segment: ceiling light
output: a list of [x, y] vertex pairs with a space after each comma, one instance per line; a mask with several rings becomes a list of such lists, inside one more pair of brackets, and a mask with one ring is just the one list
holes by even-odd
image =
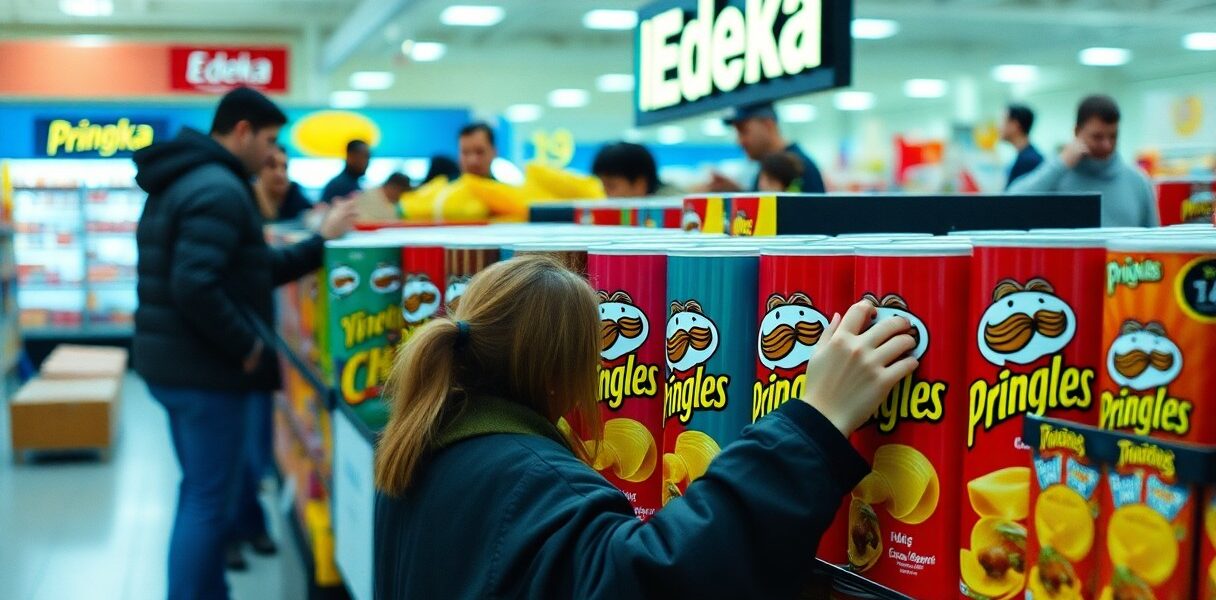
[[669, 145], [681, 144], [686, 138], [686, 132], [682, 127], [673, 125], [668, 125], [658, 128], [656, 134], [656, 138], [660, 144]]
[[384, 90], [392, 87], [395, 79], [393, 73], [382, 71], [360, 71], [352, 73], [349, 79], [349, 86], [355, 90]]
[[1132, 53], [1130, 50], [1122, 48], [1096, 47], [1083, 49], [1078, 56], [1080, 63], [1089, 66], [1119, 66], [1124, 65], [1131, 61]]
[[550, 106], [557, 108], [577, 108], [586, 106], [590, 100], [590, 95], [588, 91], [581, 89], [568, 88], [570, 89], [556, 89], [550, 92], [548, 96], [548, 102]]
[[431, 62], [436, 61], [445, 56], [447, 47], [444, 43], [430, 42], [416, 42], [412, 40], [407, 40], [402, 43], [401, 49], [403, 54], [415, 62]]
[[62, 12], [67, 15], [77, 17], [100, 17], [113, 15], [113, 0], [59, 0], [59, 7]]
[[639, 129], [633, 128], [627, 128], [622, 133], [622, 139], [628, 142], [637, 143], [642, 141], [645, 139], [645, 135]]
[[506, 108], [504, 112], [504, 117], [509, 121], [516, 123], [534, 122], [540, 119], [543, 113], [542, 106], [535, 104], [515, 104]]
[[784, 122], [795, 123], [803, 123], [812, 121], [817, 118], [817, 109], [814, 105], [802, 103], [786, 104], [777, 106], [778, 119]]
[[858, 39], [869, 39], [873, 40], [890, 38], [896, 35], [900, 31], [900, 26], [898, 22], [892, 20], [882, 19], [870, 19], [860, 18], [852, 20], [851, 27], [851, 33], [853, 38]]
[[728, 130], [721, 118], [707, 118], [702, 121], [701, 126], [701, 130], [702, 134], [708, 137], [722, 137], [728, 134]]
[[596, 86], [599, 91], [609, 93], [629, 92], [634, 90], [635, 84], [635, 77], [631, 74], [604, 74], [596, 78]]
[[329, 103], [331, 107], [341, 109], [352, 109], [361, 108], [367, 105], [368, 101], [368, 95], [365, 91], [344, 90], [331, 92], [329, 99]]
[[1196, 32], [1185, 35], [1183, 39], [1183, 47], [1189, 50], [1200, 51], [1216, 51], [1216, 32]]
[[873, 108], [876, 103], [876, 98], [873, 93], [860, 91], [845, 91], [837, 93], [834, 97], [834, 105], [838, 110], [845, 111], [864, 111]]
[[949, 86], [945, 80], [937, 79], [911, 79], [904, 82], [903, 90], [905, 95], [910, 98], [940, 98], [946, 95]]
[[489, 27], [497, 24], [502, 21], [505, 16], [505, 12], [503, 8], [496, 6], [484, 6], [454, 5], [443, 10], [440, 15], [440, 20], [444, 25], [455, 26]]
[[620, 10], [598, 9], [587, 12], [582, 19], [585, 28], [597, 30], [630, 30], [635, 28], [637, 24], [637, 12], [630, 10]]
[[74, 46], [90, 48], [103, 47], [113, 43], [113, 36], [107, 35], [82, 34], [80, 35], [74, 35], [69, 37], [69, 43]]
[[999, 65], [992, 70], [992, 76], [996, 81], [1006, 83], [1028, 83], [1037, 80], [1038, 76], [1038, 67], [1030, 65], [1007, 64], [1009, 65]]

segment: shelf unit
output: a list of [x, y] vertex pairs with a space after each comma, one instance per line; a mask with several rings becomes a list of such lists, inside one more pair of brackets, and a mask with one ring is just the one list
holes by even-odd
[[[6, 382], [16, 366], [21, 354], [21, 334], [19, 324], [17, 302], [17, 272], [14, 248], [14, 229], [9, 223], [0, 221], [0, 395], [4, 392]], [[4, 210], [0, 207], [0, 219], [4, 219]]]

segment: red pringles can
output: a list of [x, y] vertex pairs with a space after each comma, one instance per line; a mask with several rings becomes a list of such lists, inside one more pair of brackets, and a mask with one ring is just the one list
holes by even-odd
[[403, 242], [402, 257], [402, 267], [404, 278], [404, 284], [402, 288], [402, 309], [405, 325], [402, 341], [407, 341], [417, 329], [438, 315], [442, 314], [444, 303], [443, 292], [446, 284], [445, 257], [445, 250], [437, 235], [420, 236]]
[[[1029, 447], [1023, 442], [1023, 416], [1033, 414], [1097, 426], [1099, 410], [1095, 395], [1096, 377], [1101, 365], [1101, 292], [1104, 280], [1105, 242], [1099, 236], [1023, 234], [973, 238], [974, 255], [969, 297], [970, 314], [967, 349], [967, 413], [962, 477], [968, 502], [960, 507], [960, 586], [967, 598], [998, 599], [1023, 592], [1028, 575], [1039, 572], [1031, 562], [1042, 556], [1054, 560], [1055, 552], [1039, 552], [1040, 547], [1059, 549], [1077, 572], [1094, 572], [1096, 554], [1087, 547], [1065, 544], [1064, 540], [1037, 539], [1027, 520], [1031, 510], [1028, 504], [1034, 469], [1049, 469], [1057, 463], [1046, 461], [1032, 462]], [[1067, 481], [1039, 496], [1036, 515], [1051, 513], [1049, 503], [1065, 508], [1096, 506], [1095, 485], [1067, 485]], [[1039, 473], [1041, 481], [1052, 479], [1049, 473]], [[1044, 589], [1041, 581], [1033, 589]]]
[[604, 476], [626, 494], [640, 519], [648, 519], [662, 506], [661, 495], [662, 467], [660, 463], [663, 419], [666, 298], [666, 251], [664, 246], [653, 244], [615, 244], [597, 247], [587, 254], [588, 278], [600, 297], [601, 341], [601, 367], [599, 375], [600, 412], [604, 422], [604, 445], [608, 459], [596, 465]]
[[[802, 395], [807, 364], [820, 337], [826, 330], [834, 313], [844, 313], [853, 301], [855, 255], [853, 246], [844, 244], [811, 244], [800, 247], [770, 247], [762, 251], [759, 264], [758, 305], [758, 331], [755, 349], [756, 379], [753, 384], [752, 422], [776, 409], [786, 401], [799, 399]], [[846, 562], [846, 502], [818, 545], [817, 557], [838, 565]]]
[[911, 353], [921, 362], [918, 369], [895, 386], [873, 417], [854, 434], [854, 446], [872, 463], [872, 471], [853, 491], [849, 501], [847, 547], [849, 564], [868, 578], [898, 591], [926, 598], [945, 598], [959, 593], [958, 517], [962, 487], [961, 460], [966, 420], [963, 357], [967, 336], [965, 320], [971, 245], [954, 242], [930, 240], [857, 247], [855, 294], [877, 306], [877, 320], [902, 316], [912, 323], [916, 345]]

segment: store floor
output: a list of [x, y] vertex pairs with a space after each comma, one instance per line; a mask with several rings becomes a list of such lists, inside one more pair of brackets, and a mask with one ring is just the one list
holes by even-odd
[[[171, 446], [164, 411], [151, 399], [142, 380], [130, 375], [124, 385], [119, 443], [108, 463], [89, 457], [42, 459], [15, 465], [10, 444], [7, 408], [0, 413], [0, 598], [8, 600], [56, 600], [75, 598], [130, 600], [165, 598], [167, 549], [180, 474]], [[247, 552], [251, 570], [228, 576], [234, 599], [305, 598], [305, 575], [292, 541], [285, 536], [284, 511], [269, 493], [262, 498], [274, 518], [272, 527], [281, 552], [276, 557], [262, 558]]]

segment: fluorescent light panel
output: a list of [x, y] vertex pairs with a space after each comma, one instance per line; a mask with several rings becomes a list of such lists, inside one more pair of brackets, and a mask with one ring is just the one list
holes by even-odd
[[540, 119], [543, 113], [542, 107], [536, 104], [516, 104], [507, 107], [504, 112], [505, 118], [509, 121], [516, 123], [534, 122]]
[[633, 30], [637, 25], [638, 18], [636, 11], [626, 10], [596, 9], [586, 13], [583, 18], [584, 27], [595, 30]]
[[550, 92], [548, 96], [549, 105], [556, 108], [579, 108], [587, 105], [590, 100], [590, 95], [588, 91], [582, 89], [570, 88], [564, 89], [556, 89]]
[[1132, 50], [1122, 48], [1102, 47], [1091, 47], [1083, 50], [1079, 53], [1078, 58], [1081, 64], [1089, 66], [1121, 66], [1126, 64], [1132, 60]]
[[385, 90], [391, 88], [395, 80], [393, 73], [385, 71], [359, 71], [351, 74], [348, 84], [354, 90]]
[[780, 121], [792, 123], [803, 123], [812, 121], [817, 118], [817, 109], [814, 105], [802, 103], [795, 103], [791, 104], [784, 104], [777, 106], [777, 112]]
[[1195, 32], [1186, 35], [1183, 39], [1183, 45], [1185, 49], [1196, 51], [1216, 51], [1216, 32]]
[[1006, 65], [999, 65], [993, 69], [992, 76], [996, 81], [1006, 83], [1029, 83], [1037, 80], [1039, 75], [1038, 67], [1032, 65], [1008, 64]]
[[113, 0], [59, 0], [59, 5], [60, 11], [67, 15], [77, 17], [101, 17], [113, 15]]
[[350, 109], [361, 108], [367, 105], [368, 101], [368, 95], [365, 91], [344, 90], [331, 92], [329, 99], [329, 103], [331, 107], [341, 109]]
[[946, 95], [949, 86], [945, 80], [937, 79], [910, 79], [905, 82], [903, 87], [904, 93], [907, 97], [914, 98], [940, 98]]
[[863, 111], [872, 109], [876, 103], [876, 98], [873, 93], [861, 91], [845, 91], [837, 93], [834, 97], [834, 105], [838, 110], [845, 111]]
[[721, 118], [707, 118], [702, 121], [701, 126], [701, 130], [702, 134], [708, 137], [722, 137], [728, 135], [728, 130]]
[[445, 44], [436, 42], [416, 42], [412, 40], [407, 40], [402, 43], [402, 53], [415, 62], [431, 62], [439, 60], [445, 56], [447, 48]]
[[898, 34], [900, 27], [899, 23], [893, 20], [881, 19], [873, 19], [859, 18], [853, 20], [851, 24], [851, 33], [853, 38], [858, 39], [867, 39], [874, 40], [890, 38]]
[[600, 92], [611, 93], [629, 92], [634, 90], [635, 84], [635, 77], [631, 74], [604, 74], [596, 78], [596, 87]]
[[660, 144], [669, 145], [679, 144], [685, 141], [686, 137], [686, 132], [682, 127], [673, 125], [659, 127], [656, 133], [656, 138]]
[[453, 26], [488, 27], [495, 25], [502, 21], [505, 16], [505, 11], [502, 7], [489, 5], [481, 5], [477, 6], [469, 5], [454, 5], [446, 8], [440, 13], [440, 20], [444, 25]]

